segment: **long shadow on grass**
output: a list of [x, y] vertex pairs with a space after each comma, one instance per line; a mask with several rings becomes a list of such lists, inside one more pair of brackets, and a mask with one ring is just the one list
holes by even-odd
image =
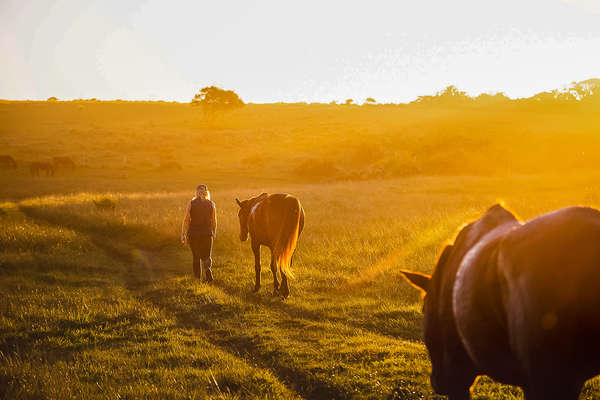
[[[87, 322], [82, 322], [66, 319], [59, 319], [50, 323], [50, 328], [36, 331], [4, 328], [0, 330], [0, 351], [4, 356], [11, 357], [26, 358], [32, 355], [43, 358], [46, 362], [72, 361], [83, 352], [87, 350], [107, 350], [114, 351], [122, 344], [130, 345], [132, 341], [140, 344], [148, 342], [159, 333], [163, 332], [163, 327], [150, 329], [145, 328], [144, 321], [134, 313], [130, 313], [115, 317], [95, 319]], [[43, 326], [49, 322], [43, 317], [29, 317], [26, 322], [34, 326]], [[97, 332], [101, 332], [101, 336], [93, 335]], [[127, 332], [126, 337], [122, 332]]]
[[[178, 326], [190, 329], [197, 329], [204, 332], [212, 344], [227, 352], [234, 352], [251, 362], [258, 363], [261, 367], [269, 369], [280, 380], [285, 383], [304, 398], [311, 399], [347, 399], [351, 397], [343, 388], [331, 385], [308, 371], [298, 368], [289, 353], [279, 347], [275, 339], [265, 341], [265, 337], [256, 335], [252, 336], [245, 334], [244, 325], [248, 323], [252, 324], [258, 322], [243, 318], [244, 313], [249, 312], [247, 308], [235, 303], [223, 304], [206, 302], [210, 300], [196, 293], [192, 290], [179, 287], [154, 289], [142, 294], [144, 300], [165, 311], [176, 318]], [[236, 334], [233, 328], [240, 324], [239, 329], [243, 334]], [[182, 297], [187, 301], [183, 304], [179, 301]], [[320, 329], [312, 325], [311, 329]]]
[[[141, 285], [149, 284], [158, 273], [154, 263], [149, 260], [149, 253], [139, 248], [155, 251], [164, 251], [173, 246], [173, 239], [169, 236], [149, 229], [140, 225], [126, 225], [108, 215], [104, 218], [98, 215], [90, 216], [83, 216], [61, 211], [61, 207], [30, 207], [20, 206], [21, 211], [30, 218], [50, 224], [68, 228], [86, 237], [97, 247], [103, 250], [108, 256], [121, 262], [128, 268], [124, 277], [127, 278], [126, 287], [131, 290], [137, 289]], [[146, 268], [145, 280], [133, 278], [140, 266]]]
[[[105, 269], [63, 262], [58, 264], [54, 261], [50, 264], [45, 264], [42, 256], [41, 256], [32, 262], [30, 260], [17, 262], [0, 262], [0, 277], [4, 277], [5, 279], [26, 277], [27, 281], [38, 284], [51, 285], [63, 288], [86, 288], [93, 287], [98, 288], [105, 287], [110, 285], [110, 280], [94, 278], [94, 274], [106, 276], [107, 270]], [[57, 277], [50, 274], [54, 271], [59, 271], [64, 274], [72, 276], [86, 274], [86, 278], [75, 279], [71, 278], [69, 279]]]
[[[369, 316], [365, 315], [365, 320], [350, 320], [340, 317], [332, 317], [323, 313], [309, 310], [300, 306], [292, 304], [288, 301], [281, 301], [278, 297], [267, 294], [263, 294], [255, 293], [250, 290], [244, 293], [239, 287], [227, 285], [221, 282], [216, 281], [215, 285], [231, 296], [236, 297], [241, 300], [257, 305], [266, 306], [272, 309], [287, 314], [289, 317], [321, 322], [341, 323], [347, 326], [362, 329], [374, 333], [378, 335], [387, 336], [394, 339], [399, 339], [415, 341], [422, 341], [422, 321], [423, 317], [421, 313], [411, 310], [400, 310], [375, 312]], [[393, 327], [388, 324], [391, 319], [406, 321], [407, 327]]]
[[20, 206], [20, 210], [26, 215], [34, 219], [41, 220], [54, 225], [70, 228], [81, 233], [85, 233], [101, 241], [109, 239], [113, 242], [119, 242], [128, 243], [134, 246], [155, 250], [160, 250], [174, 243], [173, 238], [160, 232], [154, 231], [142, 225], [128, 225], [108, 212], [102, 214], [79, 215], [68, 211], [67, 207], [58, 206], [48, 207]]

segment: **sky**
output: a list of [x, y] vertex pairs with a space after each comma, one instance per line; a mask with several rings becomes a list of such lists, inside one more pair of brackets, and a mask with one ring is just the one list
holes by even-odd
[[526, 97], [538, 92], [563, 87], [571, 82], [600, 77], [600, 0], [416, 0], [363, 1], [343, 0], [243, 0], [147, 1], [77, 0], [0, 0], [0, 99], [44, 99], [53, 96], [63, 99], [91, 98], [106, 99], [189, 101], [202, 87], [212, 85], [235, 90], [245, 102], [331, 102], [351, 98], [360, 103], [368, 96], [379, 102], [409, 102], [421, 95], [432, 94], [452, 84], [472, 95], [487, 92], [503, 92], [511, 97]]

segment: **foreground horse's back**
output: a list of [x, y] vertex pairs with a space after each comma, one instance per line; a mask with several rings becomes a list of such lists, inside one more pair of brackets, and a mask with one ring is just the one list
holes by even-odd
[[[600, 267], [600, 212], [591, 208], [570, 207], [536, 218], [508, 235], [502, 246], [500, 268], [506, 278], [507, 288], [508, 328], [510, 339], [522, 360], [525, 373], [530, 376], [532, 398], [576, 398], [584, 382], [600, 372]], [[560, 388], [566, 392], [561, 395]], [[573, 382], [565, 386], [564, 382]]]

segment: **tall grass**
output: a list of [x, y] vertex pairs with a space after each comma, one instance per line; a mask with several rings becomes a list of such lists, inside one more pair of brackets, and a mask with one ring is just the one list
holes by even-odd
[[[440, 248], [463, 222], [474, 219], [500, 198], [524, 219], [567, 204], [596, 204], [599, 192], [591, 188], [592, 175], [571, 181], [537, 177], [505, 178], [417, 178], [349, 183], [264, 186], [264, 190], [292, 192], [300, 198], [306, 211], [306, 230], [301, 237], [294, 265], [297, 278], [291, 282], [292, 295], [285, 303], [270, 294], [271, 274], [268, 267], [268, 254], [264, 252], [263, 291], [254, 295], [252, 257], [249, 247], [239, 242], [235, 197], [244, 198], [256, 194], [255, 189], [239, 187], [212, 191], [218, 210], [219, 227], [214, 250], [216, 284], [208, 286], [191, 279], [190, 252], [178, 243], [179, 230], [188, 192], [130, 194], [116, 193], [103, 195], [119, 202], [115, 210], [107, 213], [93, 205], [98, 195], [50, 196], [4, 204], [1, 263], [2, 306], [0, 382], [5, 397], [100, 398], [106, 397], [157, 398], [240, 398], [382, 399], [398, 392], [401, 399], [422, 398], [432, 393], [428, 383], [429, 362], [422, 341], [420, 297], [399, 275], [400, 267], [431, 271]], [[520, 390], [481, 379], [475, 387], [475, 399], [521, 398]], [[600, 395], [597, 379], [586, 387], [585, 399]]]

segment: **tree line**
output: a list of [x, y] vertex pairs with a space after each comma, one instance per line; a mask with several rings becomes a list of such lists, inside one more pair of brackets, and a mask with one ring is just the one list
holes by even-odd
[[[564, 88], [541, 92], [527, 98], [511, 99], [502, 92], [494, 93], [484, 93], [474, 97], [470, 96], [465, 92], [452, 85], [432, 95], [421, 96], [408, 104], [439, 105], [456, 106], [474, 104], [490, 105], [514, 102], [522, 102], [542, 104], [587, 103], [600, 103], [600, 79], [590, 79], [585, 81], [575, 82]], [[215, 86], [203, 87], [193, 98], [191, 104], [202, 109], [206, 118], [211, 120], [224, 113], [240, 108], [245, 104], [238, 94], [231, 90], [226, 90]], [[353, 99], [347, 99], [340, 103], [333, 101], [328, 104], [358, 105]], [[373, 97], [367, 97], [362, 105], [373, 105], [378, 104]]]

